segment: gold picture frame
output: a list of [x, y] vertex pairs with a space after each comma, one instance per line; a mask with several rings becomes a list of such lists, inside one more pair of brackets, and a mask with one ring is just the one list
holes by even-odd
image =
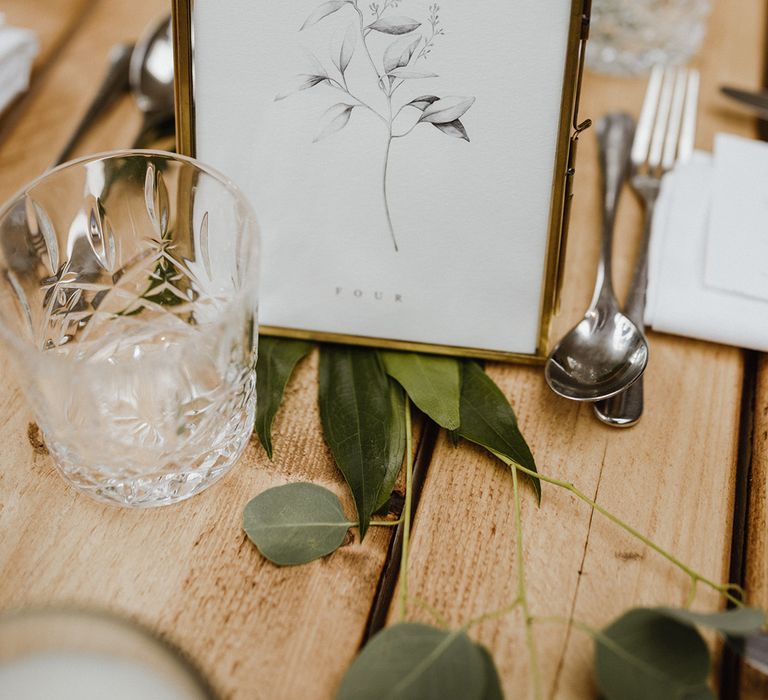
[[[579, 105], [590, 19], [591, 0], [571, 0], [571, 6], [558, 135], [554, 167], [543, 285], [539, 315], [539, 330], [536, 351], [530, 354], [378, 338], [364, 336], [266, 326], [261, 326], [260, 332], [266, 335], [448, 355], [540, 365], [547, 357], [550, 322], [557, 312], [564, 270], [564, 262], [578, 141], [581, 133], [591, 125], [591, 121], [579, 119]], [[172, 18], [174, 39], [176, 134], [178, 152], [191, 157], [196, 156], [193, 14], [195, 0], [172, 0]]]

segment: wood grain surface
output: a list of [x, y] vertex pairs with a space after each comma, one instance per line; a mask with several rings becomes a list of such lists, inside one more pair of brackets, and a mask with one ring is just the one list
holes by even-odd
[[[329, 557], [302, 568], [279, 569], [264, 561], [240, 531], [242, 506], [263, 489], [290, 481], [313, 480], [341, 494], [350, 515], [353, 506], [322, 439], [316, 404], [317, 356], [301, 364], [276, 421], [272, 463], [254, 441], [232, 473], [205, 493], [177, 506], [151, 511], [128, 511], [97, 505], [64, 486], [39, 439], [11, 368], [0, 358], [0, 609], [65, 602], [105, 607], [143, 622], [183, 647], [226, 699], [331, 699], [344, 671], [360, 646], [388, 558], [391, 529], [372, 528], [363, 546], [354, 540]], [[596, 423], [589, 406], [564, 402], [547, 391], [540, 370], [495, 364], [488, 369], [515, 407], [542, 472], [571, 482], [709, 577], [723, 581], [728, 575], [744, 361], [740, 350], [651, 333], [652, 358], [646, 378], [647, 413], [639, 427], [619, 432]], [[431, 460], [415, 522], [409, 574], [411, 591], [458, 625], [516, 597], [514, 502], [510, 472], [480, 450], [464, 444], [456, 450], [441, 434]], [[686, 577], [567, 493], [547, 485], [539, 508], [527, 486], [522, 489], [525, 565], [533, 614], [572, 617], [598, 627], [634, 604], [682, 604], [689, 589]], [[0, 121], [0, 201], [48, 166], [94, 93], [113, 43], [136, 38], [146, 24], [169, 10], [164, 0], [44, 0], [45, 12], [35, 12], [26, 0], [11, 0], [2, 7], [11, 21], [40, 31], [44, 47], [32, 90], [12, 122]], [[752, 135], [755, 122], [716, 94], [720, 83], [759, 86], [766, 7], [762, 0], [716, 0], [708, 37], [698, 62], [703, 78], [698, 146], [708, 149], [717, 130]], [[594, 134], [586, 134], [581, 149], [562, 310], [552, 334], [559, 335], [581, 315], [589, 300], [598, 253], [599, 188]], [[759, 363], [746, 570], [750, 599], [768, 607], [768, 542], [765, 538], [768, 446], [768, 364]], [[567, 625], [541, 625], [535, 629], [545, 698], [593, 698], [590, 640]], [[493, 649], [509, 698], [530, 698], [531, 671], [519, 613], [474, 628], [472, 635]], [[582, 115], [597, 118], [611, 109], [638, 111], [645, 83], [587, 74]], [[80, 144], [82, 153], [127, 145], [140, 125], [138, 113], [128, 96]], [[623, 295], [630, 277], [640, 228], [640, 209], [628, 191], [621, 204], [615, 266], [616, 286]], [[695, 607], [710, 610], [720, 605], [717, 598], [701, 586]], [[411, 619], [429, 618], [413, 605]], [[765, 698], [765, 687], [749, 696]]]

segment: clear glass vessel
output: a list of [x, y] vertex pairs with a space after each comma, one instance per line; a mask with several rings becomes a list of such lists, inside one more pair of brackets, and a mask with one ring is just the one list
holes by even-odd
[[177, 700], [216, 700], [217, 695], [195, 666], [173, 646], [158, 639], [143, 627], [106, 612], [73, 608], [39, 608], [0, 613], [0, 697], [16, 700]]
[[711, 10], [711, 0], [593, 0], [591, 29], [587, 52], [587, 61], [590, 68], [600, 72], [619, 75], [631, 75], [646, 72], [656, 64], [671, 65], [685, 64], [699, 50], [705, 34], [707, 18]]
[[258, 229], [252, 208], [237, 188], [223, 176], [190, 159], [163, 152], [125, 151], [93, 156], [58, 167], [28, 185], [0, 210], [0, 336], [17, 368], [17, 380], [27, 394], [49, 450], [66, 481], [97, 500], [127, 506], [152, 506], [173, 503], [197, 493], [223, 475], [237, 460], [251, 435], [255, 406], [255, 348], [257, 333]]

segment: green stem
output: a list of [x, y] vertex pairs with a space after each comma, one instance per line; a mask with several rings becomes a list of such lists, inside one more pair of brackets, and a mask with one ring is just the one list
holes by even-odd
[[607, 510], [581, 491], [571, 483], [550, 477], [526, 468], [498, 453], [492, 453], [513, 469], [513, 475], [517, 470], [540, 480], [568, 491], [608, 519], [669, 561], [689, 576], [694, 583], [701, 582], [718, 592], [731, 602], [739, 607], [743, 606], [742, 600], [732, 595], [729, 591], [733, 590], [741, 592], [741, 588], [731, 584], [718, 584], [692, 569], [672, 554], [661, 547], [627, 523]]
[[468, 630], [471, 628], [489, 620], [497, 619], [506, 615], [512, 612], [523, 603], [519, 597], [514, 602], [497, 610], [489, 612], [472, 619], [464, 625], [464, 629]]
[[413, 464], [412, 443], [412, 428], [411, 421], [410, 400], [406, 397], [405, 407], [406, 451], [406, 481], [405, 500], [403, 514], [403, 535], [400, 568], [399, 614], [401, 622], [405, 620], [407, 611], [408, 589], [408, 562], [410, 538], [412, 499]]
[[429, 612], [439, 624], [444, 628], [450, 628], [450, 624], [448, 621], [438, 610], [421, 599], [413, 596], [409, 596], [408, 601]]
[[516, 548], [516, 554], [518, 574], [518, 601], [523, 611], [526, 637], [526, 643], [528, 648], [533, 682], [533, 697], [538, 700], [542, 697], [541, 690], [541, 681], [539, 671], [537, 651], [532, 627], [533, 619], [530, 613], [527, 597], [525, 581], [524, 554], [522, 536], [522, 527], [521, 504], [517, 472], [512, 469], [515, 504]]
[[390, 521], [372, 520], [369, 522], [369, 526], [388, 527], [397, 527], [403, 522], [402, 517], [401, 519]]

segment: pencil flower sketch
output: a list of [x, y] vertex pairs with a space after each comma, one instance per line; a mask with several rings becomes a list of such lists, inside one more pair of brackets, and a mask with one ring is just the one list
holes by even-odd
[[[299, 92], [320, 86], [341, 92], [345, 99], [329, 107], [322, 117], [315, 143], [345, 129], [354, 110], [361, 109], [371, 114], [384, 128], [387, 136], [382, 179], [382, 187], [385, 215], [394, 248], [398, 252], [398, 244], [390, 208], [388, 178], [393, 141], [409, 136], [421, 124], [431, 125], [447, 135], [469, 142], [469, 137], [461, 118], [473, 105], [475, 98], [427, 94], [413, 99], [397, 102], [395, 93], [410, 81], [439, 77], [423, 67], [432, 52], [437, 40], [445, 34], [440, 17], [440, 6], [436, 3], [429, 5], [426, 23], [394, 12], [403, 0], [385, 0], [371, 3], [366, 11], [360, 8], [357, 0], [329, 0], [319, 5], [304, 22], [301, 31], [310, 29], [325, 19], [342, 11], [349, 14], [349, 23], [331, 44], [330, 63], [321, 61], [317, 55], [312, 55], [315, 64], [311, 72], [297, 76], [293, 85], [274, 99], [279, 101]], [[376, 100], [361, 97], [359, 90], [365, 86], [350, 85], [349, 68], [353, 60], [366, 61], [375, 87]], [[376, 51], [372, 36], [387, 35], [396, 38], [382, 50]], [[410, 119], [405, 118], [412, 109], [418, 113]]]

